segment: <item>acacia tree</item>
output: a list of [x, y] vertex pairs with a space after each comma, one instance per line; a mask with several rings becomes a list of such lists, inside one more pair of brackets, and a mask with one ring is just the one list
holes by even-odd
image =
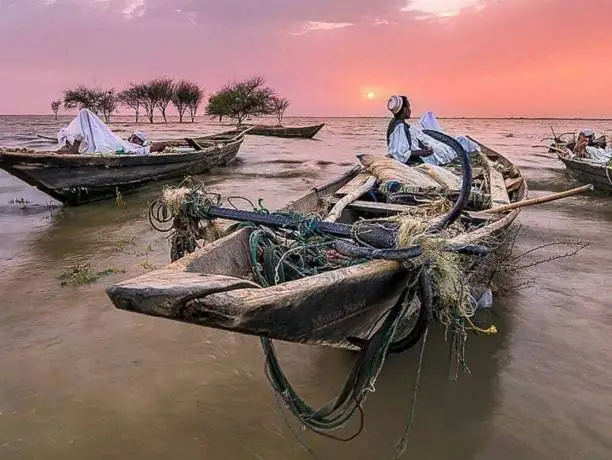
[[60, 106], [61, 108], [62, 101], [60, 100], [56, 100], [51, 102], [51, 109], [54, 114], [56, 121], [58, 118], [58, 113]]
[[135, 113], [135, 122], [138, 123], [139, 119], [139, 115], [140, 107], [142, 106], [146, 91], [142, 84], [137, 84], [131, 83], [129, 87], [121, 92], [118, 97], [119, 101], [124, 105], [133, 109]]
[[116, 111], [118, 104], [118, 98], [116, 93], [114, 89], [110, 89], [112, 90], [104, 91], [99, 95], [99, 100], [98, 104], [100, 112], [103, 114], [106, 123], [110, 122], [111, 115]]
[[228, 115], [229, 111], [229, 107], [231, 96], [227, 91], [222, 90], [214, 94], [209, 97], [208, 103], [205, 109], [205, 114], [213, 117], [217, 117], [220, 124], [223, 118]]
[[277, 116], [279, 126], [282, 125], [282, 121], [284, 114], [290, 103], [287, 99], [274, 96], [270, 100], [270, 112]]
[[195, 86], [192, 90], [190, 97], [188, 101], [188, 107], [192, 123], [194, 122], [200, 105], [204, 97], [204, 93], [199, 87]]
[[152, 89], [150, 83], [141, 83], [136, 86], [140, 88], [141, 94], [141, 105], [144, 109], [149, 123], [154, 123], [154, 111], [157, 106], [158, 98], [156, 93]]
[[65, 90], [63, 100], [65, 109], [69, 109], [76, 108], [81, 109], [85, 108], [90, 110], [97, 115], [102, 113], [107, 123], [108, 123], [117, 106], [117, 97], [114, 89], [104, 90], [97, 88], [89, 88], [81, 85], [73, 89]]
[[179, 115], [179, 123], [183, 122], [184, 113], [189, 108], [192, 122], [194, 122], [197, 111], [203, 97], [203, 93], [197, 84], [188, 81], [182, 80], [175, 85], [172, 100], [173, 105], [175, 106]]
[[270, 101], [274, 94], [273, 90], [266, 86], [263, 77], [256, 76], [244, 81], [230, 83], [210, 98], [206, 111], [207, 115], [219, 117], [227, 117], [236, 119], [239, 125], [249, 116], [267, 115], [271, 114], [271, 106]]
[[91, 110], [94, 114], [99, 114], [99, 107], [100, 91], [96, 89], [90, 88], [80, 85], [73, 89], [69, 89], [64, 91], [63, 101], [65, 109], [69, 109], [78, 108], [79, 110], [85, 108]]
[[172, 79], [163, 77], [165, 78], [158, 78], [153, 80], [148, 83], [149, 90], [154, 97], [156, 106], [159, 109], [165, 123], [167, 122], [166, 110], [173, 98], [174, 92], [174, 84]]

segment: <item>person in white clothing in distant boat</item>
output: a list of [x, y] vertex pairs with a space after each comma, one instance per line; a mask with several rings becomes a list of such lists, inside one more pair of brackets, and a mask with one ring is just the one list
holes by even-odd
[[60, 148], [57, 153], [62, 154], [109, 154], [116, 153], [120, 154], [145, 155], [155, 152], [161, 152], [166, 148], [166, 143], [150, 143], [142, 132], [134, 132], [127, 141], [114, 134], [95, 114], [88, 109], [81, 109], [76, 117], [66, 128], [62, 128], [58, 134], [58, 141]]
[[418, 127], [407, 125], [406, 120], [410, 119], [411, 111], [410, 104], [406, 96], [400, 96], [394, 95], [388, 100], [387, 108], [393, 113], [393, 118], [389, 124], [387, 131], [388, 157], [389, 156], [403, 163], [412, 164], [420, 162], [437, 165], [444, 165], [454, 160], [458, 154], [451, 147], [427, 135]]

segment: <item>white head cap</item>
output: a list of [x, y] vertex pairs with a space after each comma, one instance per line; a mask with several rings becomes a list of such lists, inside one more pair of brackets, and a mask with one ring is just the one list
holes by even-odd
[[142, 144], [144, 145], [148, 143], [148, 139], [146, 135], [141, 131], [136, 131], [131, 135], [141, 140]]
[[579, 134], [581, 134], [588, 137], [590, 136], [594, 136], [595, 132], [591, 129], [587, 128], [586, 129], [582, 129]]
[[394, 115], [398, 114], [402, 107], [403, 103], [402, 97], [397, 95], [393, 95], [388, 101], [387, 103], [387, 107]]

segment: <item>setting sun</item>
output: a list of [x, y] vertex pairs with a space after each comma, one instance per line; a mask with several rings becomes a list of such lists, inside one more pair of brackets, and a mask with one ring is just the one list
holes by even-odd
[[376, 96], [374, 92], [368, 92], [367, 94], [367, 98], [371, 100], [375, 98], [375, 96]]

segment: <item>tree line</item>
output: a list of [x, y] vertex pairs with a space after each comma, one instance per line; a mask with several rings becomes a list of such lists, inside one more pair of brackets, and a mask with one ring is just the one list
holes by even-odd
[[[204, 91], [195, 83], [185, 80], [175, 82], [169, 78], [163, 77], [140, 83], [132, 83], [124, 90], [92, 88], [82, 85], [64, 91], [62, 98], [51, 102], [51, 108], [57, 120], [59, 110], [62, 106], [66, 109], [79, 109], [86, 108], [104, 118], [105, 122], [110, 122], [112, 116], [121, 105], [130, 108], [134, 111], [136, 124], [138, 123], [142, 109], [149, 123], [154, 123], [156, 110], [167, 123], [167, 110], [171, 103], [179, 114], [179, 122], [183, 122], [186, 112], [194, 123], [201, 104], [204, 99]], [[277, 96], [275, 91], [266, 85], [262, 77], [257, 76], [241, 81], [234, 81], [227, 84], [220, 90], [209, 97], [204, 115], [222, 120], [226, 118], [234, 119], [239, 124], [249, 117], [258, 116], [275, 115], [280, 125], [289, 103], [287, 99]]]

